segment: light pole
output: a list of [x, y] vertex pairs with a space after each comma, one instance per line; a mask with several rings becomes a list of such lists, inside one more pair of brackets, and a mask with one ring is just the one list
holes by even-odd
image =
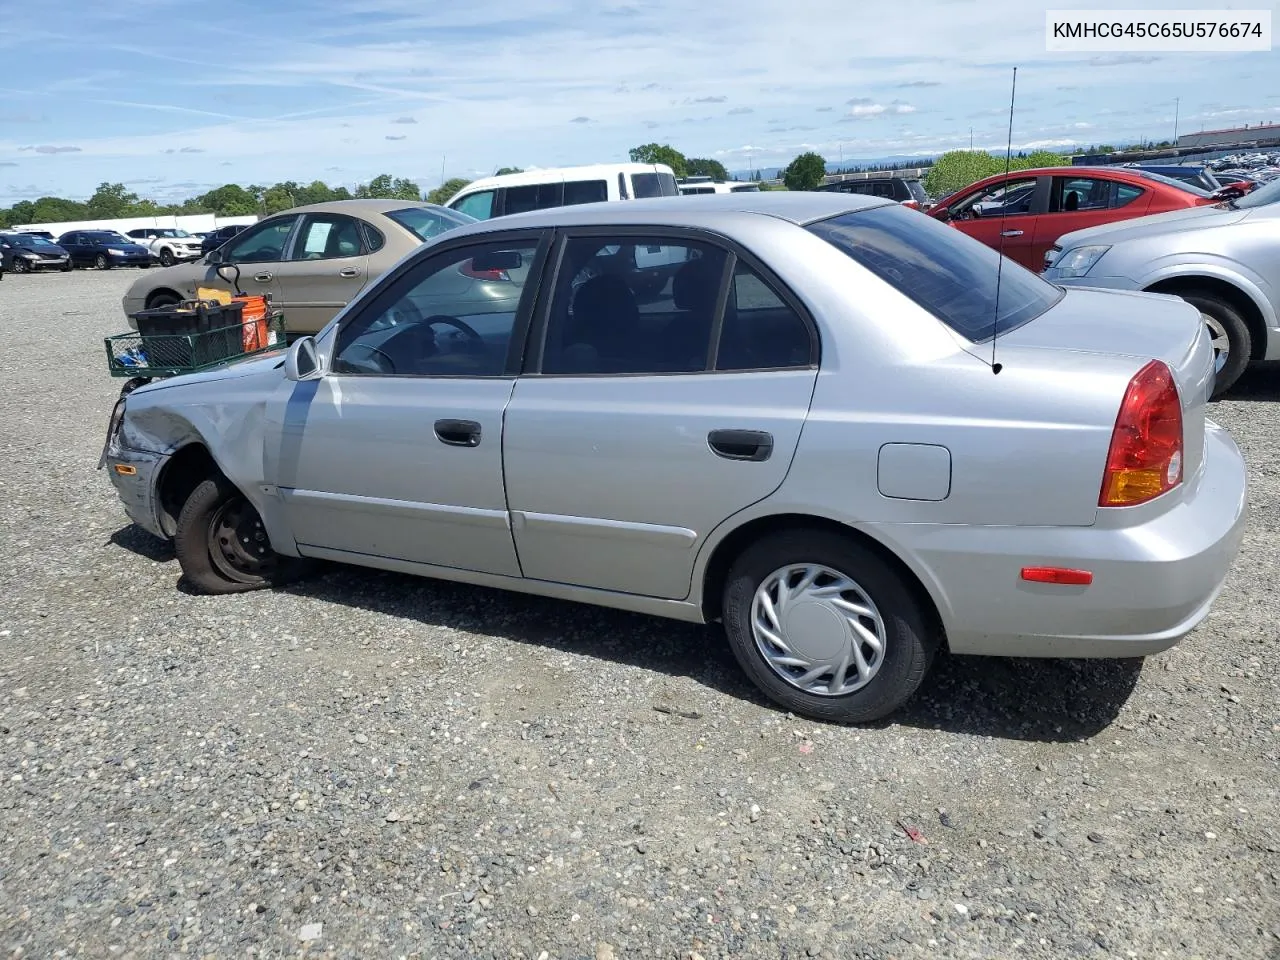
[[1175, 98], [1175, 115], [1174, 122], [1173, 145], [1176, 149], [1178, 138], [1178, 124], [1179, 112], [1180, 98]]

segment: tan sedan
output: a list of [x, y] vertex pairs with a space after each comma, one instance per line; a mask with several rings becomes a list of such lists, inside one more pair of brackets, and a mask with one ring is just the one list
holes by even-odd
[[125, 294], [122, 307], [136, 330], [132, 313], [196, 297], [199, 287], [222, 289], [235, 294], [229, 282], [216, 272], [220, 264], [235, 264], [239, 267], [241, 292], [251, 295], [271, 294], [272, 305], [282, 310], [289, 334], [315, 334], [367, 285], [421, 243], [462, 224], [474, 222], [474, 217], [433, 204], [403, 200], [363, 199], [328, 202], [299, 207], [265, 218], [197, 261], [146, 272]]

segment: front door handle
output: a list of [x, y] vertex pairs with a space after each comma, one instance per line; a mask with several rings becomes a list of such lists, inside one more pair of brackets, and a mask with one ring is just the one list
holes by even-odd
[[1023, 230], [1006, 230], [1001, 232], [1001, 237], [1017, 237], [1023, 235]]
[[469, 420], [443, 419], [436, 421], [434, 425], [435, 434], [440, 441], [449, 445], [469, 447], [474, 447], [478, 445], [481, 439], [481, 425], [477, 422]]
[[340, 271], [340, 276], [346, 278], [353, 278], [359, 276], [359, 271], [355, 268], [345, 268]]
[[773, 439], [771, 434], [761, 431], [729, 429], [711, 431], [708, 436], [708, 445], [715, 454], [725, 459], [758, 462], [768, 460], [773, 450]]
[[254, 276], [254, 280], [260, 282], [270, 282], [273, 278], [273, 274], [264, 270]]

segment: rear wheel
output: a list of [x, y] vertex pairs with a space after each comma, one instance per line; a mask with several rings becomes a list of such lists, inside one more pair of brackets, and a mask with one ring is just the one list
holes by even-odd
[[303, 560], [281, 556], [273, 550], [257, 511], [236, 487], [223, 477], [217, 476], [204, 481], [190, 494], [179, 515], [175, 539], [175, 551], [184, 575], [190, 584], [201, 593], [220, 594], [244, 592], [291, 581], [306, 573], [310, 566]]
[[1220, 297], [1208, 292], [1190, 291], [1179, 295], [1199, 310], [1209, 333], [1214, 350], [1216, 375], [1213, 396], [1216, 400], [1236, 383], [1249, 365], [1252, 347], [1252, 339], [1247, 323], [1235, 307]]
[[736, 560], [728, 573], [723, 600], [723, 620], [731, 648], [742, 669], [768, 697], [789, 710], [820, 720], [855, 723], [875, 721], [897, 710], [916, 692], [930, 665], [938, 643], [928, 628], [928, 618], [901, 578], [875, 553], [851, 539], [833, 533], [813, 530], [775, 534], [755, 543]]
[[105, 254], [98, 254], [95, 259], [95, 265], [97, 269], [102, 270], [110, 269], [111, 263]]

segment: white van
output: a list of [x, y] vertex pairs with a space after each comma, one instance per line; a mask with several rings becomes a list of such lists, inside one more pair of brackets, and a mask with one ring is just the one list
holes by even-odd
[[760, 192], [759, 184], [755, 182], [716, 181], [710, 177], [690, 177], [677, 183], [677, 187], [681, 195], [713, 194], [724, 193], [753, 192]]
[[668, 165], [628, 163], [593, 165], [535, 170], [480, 179], [465, 186], [447, 202], [446, 206], [481, 220], [525, 211], [592, 202], [615, 201], [662, 196], [677, 196], [679, 192], [673, 171]]

